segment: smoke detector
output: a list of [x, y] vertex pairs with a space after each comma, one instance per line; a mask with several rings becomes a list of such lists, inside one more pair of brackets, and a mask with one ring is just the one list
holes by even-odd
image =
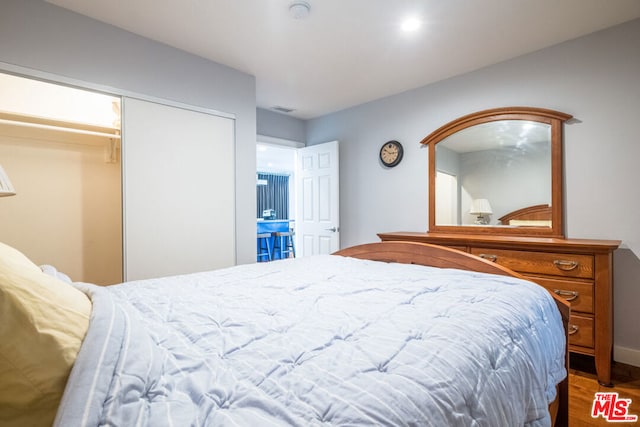
[[305, 1], [293, 1], [289, 7], [289, 11], [292, 17], [299, 20], [304, 19], [308, 17], [310, 12], [310, 4]]

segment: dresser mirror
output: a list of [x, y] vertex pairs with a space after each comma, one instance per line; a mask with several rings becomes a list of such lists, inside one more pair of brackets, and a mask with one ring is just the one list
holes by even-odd
[[528, 236], [563, 237], [562, 154], [562, 125], [572, 116], [559, 112], [545, 109], [522, 107], [510, 107], [482, 111], [464, 116], [441, 127], [420, 142], [429, 147], [429, 232], [485, 233]]

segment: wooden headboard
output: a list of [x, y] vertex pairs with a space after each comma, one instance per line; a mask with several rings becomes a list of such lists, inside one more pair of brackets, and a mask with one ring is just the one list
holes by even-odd
[[546, 204], [541, 204], [523, 208], [509, 213], [499, 218], [500, 224], [505, 225], [511, 225], [511, 221], [533, 221], [538, 222], [551, 221], [552, 217], [552, 213], [551, 206]]

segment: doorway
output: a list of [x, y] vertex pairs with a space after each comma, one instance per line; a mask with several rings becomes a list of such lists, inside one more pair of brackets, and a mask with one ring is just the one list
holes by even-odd
[[[283, 145], [282, 143], [264, 142], [257, 142], [256, 161], [256, 210], [257, 234], [288, 231], [293, 231], [295, 246], [296, 202], [295, 178], [296, 164], [296, 152], [297, 144]], [[257, 255], [257, 260], [264, 261], [266, 257]], [[272, 252], [271, 259], [280, 259], [280, 256], [275, 256]], [[274, 238], [269, 239], [275, 245]], [[257, 254], [261, 250], [257, 248]]]
[[[287, 218], [287, 227], [294, 229], [294, 236], [296, 256], [307, 256], [331, 253], [340, 249], [339, 191], [339, 159], [338, 140], [306, 147], [302, 144], [289, 141], [280, 142], [276, 138], [259, 137], [257, 147], [257, 166], [256, 183], [258, 231], [270, 231], [264, 225], [265, 220], [281, 218]], [[266, 174], [287, 177], [288, 185], [288, 214], [278, 213], [275, 207], [268, 206], [260, 200], [262, 190], [259, 188], [269, 184]], [[257, 253], [263, 252], [256, 245]]]

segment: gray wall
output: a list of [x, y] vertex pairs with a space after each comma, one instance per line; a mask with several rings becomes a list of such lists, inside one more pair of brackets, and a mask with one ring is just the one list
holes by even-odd
[[[499, 218], [506, 214], [526, 206], [531, 206], [541, 204], [551, 204], [551, 147], [549, 143], [529, 144], [525, 156], [522, 149], [515, 147], [504, 147], [498, 150], [485, 150], [460, 154], [460, 160], [459, 183], [471, 199], [484, 198], [489, 200], [493, 211], [490, 224], [499, 224]], [[474, 215], [468, 214], [469, 204], [471, 200], [467, 200], [467, 205], [463, 202], [461, 207], [463, 223], [472, 224], [475, 219]]]
[[54, 75], [59, 77], [173, 101], [232, 114], [236, 116], [236, 190], [237, 262], [242, 263], [255, 261], [255, 147], [256, 125], [255, 78], [227, 67], [149, 40], [38, 0], [2, 0], [0, 11], [0, 62]]
[[[615, 345], [618, 353], [627, 349], [640, 361], [640, 336], [636, 328], [637, 309], [640, 298], [640, 229], [637, 224], [640, 200], [636, 186], [640, 179], [640, 146], [638, 142], [640, 110], [640, 19], [622, 25], [451, 79], [308, 121], [307, 128], [307, 145], [333, 140], [340, 140], [341, 217], [342, 245], [347, 246], [377, 240], [376, 233], [387, 231], [425, 231], [427, 227], [427, 150], [419, 147], [419, 141], [438, 127], [462, 115], [488, 108], [523, 105], [548, 108], [572, 114], [579, 122], [565, 126], [565, 186], [566, 236], [574, 238], [622, 239], [622, 249], [615, 252]], [[381, 167], [377, 158], [380, 145], [391, 139], [402, 141], [406, 153], [401, 164], [391, 170]]]
[[278, 138], [305, 143], [306, 137], [306, 122], [302, 120], [283, 114], [264, 109], [257, 108], [257, 134], [276, 138]]

